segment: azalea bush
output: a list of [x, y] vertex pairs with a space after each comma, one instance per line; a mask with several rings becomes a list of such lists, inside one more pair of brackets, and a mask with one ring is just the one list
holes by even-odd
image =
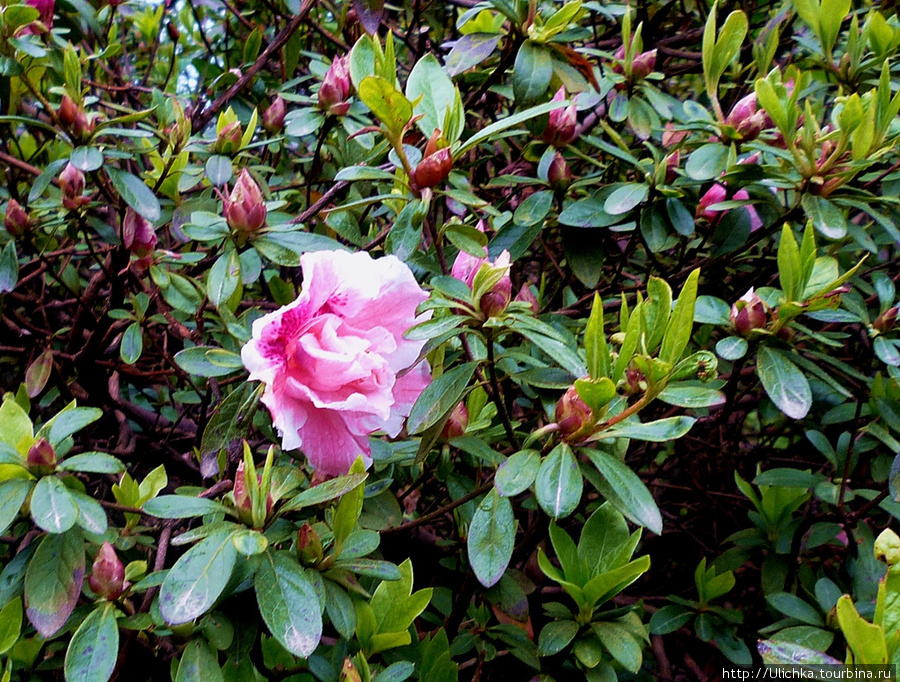
[[497, 0], [386, 4], [378, 0], [201, 2], [0, 1], [0, 199], [4, 216], [0, 242], [0, 661], [3, 680], [289, 680], [296, 682], [691, 679], [760, 663], [900, 663], [900, 536], [900, 369], [895, 260], [900, 239], [899, 19], [893, 7], [854, 6], [847, 0], [796, 0], [779, 7]]

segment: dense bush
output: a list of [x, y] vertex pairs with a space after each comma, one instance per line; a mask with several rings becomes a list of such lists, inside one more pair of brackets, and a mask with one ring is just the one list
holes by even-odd
[[727, 666], [779, 661], [900, 663], [900, 540], [887, 526], [900, 512], [900, 341], [894, 259], [900, 242], [897, 63], [900, 23], [893, 7], [852, 6], [849, 0], [796, 0], [783, 6], [525, 1], [234, 0], [180, 1], [31, 0], [0, 3], [0, 154], [5, 232], [0, 233], [0, 377], [0, 654], [4, 679], [402, 681], [706, 678]]

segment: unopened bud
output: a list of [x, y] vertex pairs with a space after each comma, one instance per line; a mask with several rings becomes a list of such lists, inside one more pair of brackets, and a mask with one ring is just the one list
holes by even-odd
[[565, 159], [559, 151], [556, 151], [553, 159], [548, 169], [547, 179], [550, 185], [557, 193], [564, 193], [572, 181], [572, 175]]
[[636, 55], [632, 63], [632, 80], [639, 81], [644, 79], [652, 72], [655, 67], [657, 54], [657, 50], [655, 49]]
[[[554, 110], [550, 112], [547, 126], [542, 134], [542, 140], [548, 144], [558, 148], [569, 144], [577, 138], [577, 109], [575, 103], [566, 107]], [[566, 93], [564, 85], [557, 92], [551, 100], [553, 102], [561, 102], [566, 100]]]
[[111, 600], [117, 599], [129, 585], [125, 580], [125, 569], [118, 557], [115, 550], [109, 542], [104, 542], [99, 551], [92, 566], [92, 572], [88, 579], [88, 583], [91, 590], [100, 597]]
[[361, 682], [361, 677], [359, 672], [354, 665], [350, 657], [347, 657], [342, 666], [339, 682]]
[[731, 307], [730, 320], [736, 332], [741, 336], [745, 336], [754, 330], [766, 328], [768, 321], [768, 313], [765, 304], [752, 288]]
[[28, 214], [22, 206], [14, 199], [10, 199], [7, 205], [4, 221], [4, 226], [6, 230], [12, 237], [17, 238], [21, 237], [29, 231], [31, 224]]
[[69, 162], [65, 167], [59, 177], [59, 185], [63, 195], [63, 203], [64, 207], [70, 210], [75, 210], [85, 203], [86, 199], [83, 195], [85, 187], [85, 177], [83, 173]]
[[240, 461], [237, 466], [232, 493], [236, 510], [239, 516], [242, 520], [250, 520], [252, 513], [252, 501], [246, 484], [245, 467], [244, 462]]
[[224, 202], [224, 215], [229, 226], [232, 230], [245, 234], [254, 233], [265, 224], [267, 212], [262, 193], [259, 187], [245, 167], [241, 173], [229, 197]]
[[515, 298], [515, 301], [523, 302], [528, 304], [533, 314], [537, 315], [540, 309], [539, 301], [533, 292], [530, 285], [526, 284], [521, 287]]
[[322, 543], [318, 534], [312, 526], [308, 523], [304, 523], [297, 532], [296, 549], [298, 558], [301, 564], [308, 567], [312, 567], [318, 565], [322, 560], [324, 555]]
[[878, 316], [872, 326], [878, 331], [883, 333], [892, 330], [895, 326], [898, 313], [898, 309], [896, 306], [890, 308]]
[[459, 402], [454, 408], [443, 429], [441, 435], [446, 441], [456, 437], [462, 436], [465, 432], [469, 422], [469, 415], [465, 403]]
[[277, 95], [263, 114], [262, 119], [262, 124], [264, 129], [270, 136], [278, 133], [283, 129], [286, 112], [285, 102], [281, 96]]
[[318, 92], [318, 103], [320, 109], [332, 115], [341, 116], [346, 114], [349, 109], [350, 103], [346, 101], [349, 95], [351, 83], [347, 56], [334, 58], [325, 76]]
[[169, 37], [172, 41], [177, 43], [180, 38], [180, 34], [178, 29], [174, 22], [168, 22], [166, 25], [166, 30]]
[[453, 161], [450, 148], [445, 147], [422, 159], [417, 166], [413, 174], [416, 186], [420, 189], [432, 188], [443, 182], [449, 175], [453, 167]]
[[38, 438], [31, 446], [28, 450], [26, 456], [26, 463], [32, 472], [41, 475], [45, 475], [51, 473], [55, 469], [57, 460], [56, 453], [52, 445], [44, 438]]
[[88, 116], [83, 108], [79, 108], [72, 127], [73, 134], [76, 138], [83, 139], [87, 138], [93, 131], [96, 125], [93, 117]]
[[242, 127], [240, 121], [233, 121], [222, 128], [217, 135], [217, 138], [213, 146], [213, 151], [218, 154], [231, 154], [240, 149], [243, 135]]
[[677, 178], [677, 170], [680, 165], [680, 151], [676, 151], [673, 153], [668, 155], [665, 160], [666, 164], [665, 173], [665, 180], [666, 184], [672, 184]]
[[499, 316], [507, 309], [511, 299], [511, 281], [509, 273], [510, 263], [510, 254], [505, 249], [490, 267], [499, 268], [505, 268], [505, 272], [499, 281], [487, 292], [482, 295], [479, 301], [480, 310], [486, 318]]
[[157, 243], [157, 236], [151, 223], [128, 207], [123, 223], [123, 244], [139, 259], [147, 259], [153, 252]]
[[57, 115], [60, 123], [66, 128], [71, 128], [75, 121], [78, 114], [79, 108], [73, 100], [68, 95], [64, 95], [60, 105], [57, 111]]
[[592, 417], [591, 409], [580, 397], [575, 386], [571, 386], [558, 401], [555, 412], [555, 416], [560, 432], [564, 437], [576, 434], [591, 423]]

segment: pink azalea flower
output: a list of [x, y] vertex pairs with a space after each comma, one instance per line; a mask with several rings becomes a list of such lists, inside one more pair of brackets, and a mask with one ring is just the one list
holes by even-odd
[[321, 251], [302, 255], [303, 291], [296, 301], [255, 321], [251, 340], [242, 348], [242, 359], [252, 379], [266, 383], [262, 401], [269, 409], [285, 450], [300, 448], [316, 471], [332, 476], [346, 474], [356, 457], [362, 455], [367, 467], [371, 462], [368, 435], [383, 429], [390, 437], [396, 437], [416, 400], [430, 381], [430, 367], [418, 358], [424, 342], [404, 339], [405, 330], [429, 317], [430, 313], [416, 316], [416, 307], [429, 296], [417, 283], [410, 269], [393, 255], [374, 260], [366, 252]]
[[[717, 182], [700, 198], [696, 215], [705, 219], [711, 223], [715, 223], [718, 219], [720, 212], [727, 212], [727, 210], [717, 209], [710, 209], [709, 207], [728, 200], [727, 190], [724, 184]], [[751, 231], [754, 231], [762, 226], [762, 221], [753, 205], [747, 205], [745, 207], [750, 217], [751, 227]], [[750, 199], [749, 195], [744, 189], [740, 189], [732, 195], [731, 199], [736, 200], [745, 201]]]

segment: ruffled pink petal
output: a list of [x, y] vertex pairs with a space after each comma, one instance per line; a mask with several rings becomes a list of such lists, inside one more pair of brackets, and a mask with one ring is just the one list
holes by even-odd
[[334, 476], [346, 474], [357, 456], [362, 455], [367, 468], [371, 463], [370, 451], [367, 436], [356, 435], [351, 432], [340, 413], [312, 408], [309, 412], [307, 421], [300, 431], [302, 443], [301, 449], [313, 467], [325, 475]]

